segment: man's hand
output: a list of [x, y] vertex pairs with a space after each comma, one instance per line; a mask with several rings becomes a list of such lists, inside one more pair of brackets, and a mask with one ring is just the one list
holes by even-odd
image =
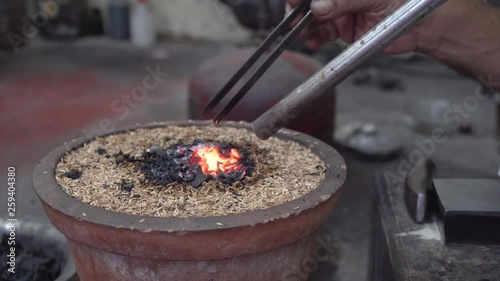
[[[352, 43], [385, 18], [406, 1], [402, 0], [312, 0], [311, 9], [316, 19], [315, 23], [310, 27], [309, 36], [308, 47], [314, 50], [319, 48], [325, 43], [339, 38], [348, 43]], [[391, 45], [386, 51], [390, 53], [399, 53], [415, 51], [418, 45], [418, 28], [402, 37]], [[288, 0], [287, 11], [299, 4], [302, 0]]]
[[[486, 0], [449, 0], [421, 23], [388, 47], [384, 52], [391, 53], [401, 53], [415, 51], [431, 56], [464, 72], [475, 77], [492, 77], [496, 81], [500, 81], [500, 8], [488, 4]], [[313, 50], [319, 48], [324, 42], [340, 39], [348, 43], [355, 41], [402, 5], [407, 0], [312, 0], [311, 9], [316, 19], [309, 29], [300, 34], [309, 38], [308, 46]], [[287, 11], [299, 4], [303, 0], [287, 0]], [[500, 90], [499, 85], [490, 85], [493, 87]], [[295, 19], [295, 25], [299, 19]]]

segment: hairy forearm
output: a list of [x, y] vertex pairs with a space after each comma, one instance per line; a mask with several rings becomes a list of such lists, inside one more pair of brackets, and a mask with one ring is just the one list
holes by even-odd
[[418, 46], [420, 52], [427, 54], [458, 69], [458, 70], [485, 81], [492, 87], [500, 91], [500, 8], [493, 6], [482, 0], [450, 0], [445, 4], [421, 25]]

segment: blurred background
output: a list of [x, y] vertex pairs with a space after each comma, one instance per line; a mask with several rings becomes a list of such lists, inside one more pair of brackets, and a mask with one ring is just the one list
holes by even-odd
[[[6, 182], [7, 167], [14, 166], [17, 170], [17, 215], [25, 235], [26, 250], [31, 245], [62, 245], [59, 252], [43, 259], [41, 272], [51, 271], [66, 272], [62, 280], [73, 278], [74, 270], [65, 263], [65, 243], [52, 229], [31, 187], [31, 174], [37, 161], [54, 148], [71, 139], [103, 133], [138, 123], [160, 121], [211, 118], [199, 115], [201, 108], [225, 83], [275, 25], [283, 18], [285, 0], [37, 0], [1, 0], [0, 5], [0, 128], [1, 182]], [[445, 144], [438, 144], [432, 157], [449, 175], [498, 175], [498, 161], [496, 153], [496, 94], [475, 79], [466, 77], [431, 59], [415, 53], [397, 56], [376, 56], [322, 100], [321, 104], [292, 124], [292, 128], [315, 136], [335, 146], [347, 160], [349, 173], [345, 191], [334, 214], [322, 232], [322, 236], [336, 246], [337, 253], [311, 271], [311, 281], [369, 280], [369, 266], [373, 258], [370, 248], [376, 192], [373, 186], [373, 175], [380, 170], [396, 170], [402, 157], [415, 149], [417, 139], [429, 136], [433, 128], [441, 127], [451, 136]], [[318, 70], [347, 46], [344, 42], [331, 42], [315, 53], [305, 48], [305, 42], [298, 39], [269, 70], [228, 119], [252, 121]], [[490, 96], [455, 127], [442, 120], [441, 113], [465, 100], [479, 91]], [[6, 201], [2, 193], [0, 219], [6, 219]], [[37, 268], [29, 265], [25, 280], [34, 280], [30, 277]], [[41, 254], [31, 254], [33, 259], [39, 258]], [[148, 84], [144, 82], [146, 77], [152, 77]], [[52, 246], [38, 251], [54, 250]], [[35, 280], [56, 280], [50, 277]]]

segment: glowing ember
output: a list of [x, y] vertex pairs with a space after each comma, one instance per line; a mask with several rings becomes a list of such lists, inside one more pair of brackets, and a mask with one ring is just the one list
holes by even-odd
[[229, 173], [237, 171], [240, 171], [245, 168], [238, 162], [241, 160], [241, 156], [237, 149], [233, 148], [225, 155], [221, 152], [218, 146], [204, 145], [206, 146], [198, 146], [192, 148], [193, 152], [191, 162], [196, 164], [200, 166], [204, 174], [213, 176], [217, 176], [220, 172], [228, 174]]
[[189, 183], [196, 188], [200, 187], [203, 183], [209, 180], [216, 180], [229, 185], [242, 180], [245, 176], [249, 175], [253, 172], [254, 166], [253, 162], [249, 156], [249, 152], [243, 148], [239, 149], [226, 143], [207, 143], [197, 140], [191, 145], [183, 143], [178, 143], [167, 149], [163, 149], [157, 146], [151, 146], [143, 155], [143, 159], [138, 169], [142, 171], [147, 181], [157, 185], [165, 185], [172, 182]]

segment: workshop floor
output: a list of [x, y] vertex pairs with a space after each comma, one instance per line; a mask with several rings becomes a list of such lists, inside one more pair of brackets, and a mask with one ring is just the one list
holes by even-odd
[[[47, 220], [31, 187], [31, 173], [36, 162], [45, 154], [63, 142], [98, 130], [101, 122], [111, 119], [111, 127], [121, 127], [137, 123], [187, 119], [187, 79], [194, 69], [204, 60], [221, 52], [226, 48], [216, 44], [163, 43], [151, 50], [137, 50], [126, 43], [114, 42], [103, 39], [85, 39], [77, 42], [54, 43], [35, 40], [18, 54], [0, 53], [0, 127], [1, 143], [0, 150], [2, 171], [6, 171], [8, 166], [15, 166], [17, 170], [17, 183], [18, 219], [23, 220]], [[338, 88], [338, 100], [337, 123], [341, 125], [353, 121], [374, 122], [388, 134], [405, 143], [405, 151], [411, 150], [416, 135], [408, 128], [405, 117], [410, 105], [427, 98], [442, 98], [454, 103], [462, 103], [466, 97], [474, 94], [477, 83], [457, 75], [452, 71], [434, 62], [425, 61], [416, 67], [393, 68], [393, 64], [383, 66], [384, 73], [398, 79], [402, 85], [401, 89], [389, 92], [380, 89], [374, 85], [356, 86], [350, 78]], [[341, 150], [348, 164], [348, 179], [344, 193], [334, 214], [324, 229], [322, 238], [339, 251], [313, 271], [311, 281], [355, 281], [366, 280], [368, 263], [368, 243], [370, 235], [370, 216], [373, 193], [372, 177], [376, 169], [383, 169], [388, 162], [367, 161], [356, 158], [353, 153]], [[480, 109], [471, 113], [474, 135], [465, 139], [453, 138], [433, 156], [446, 167], [460, 167], [449, 170], [458, 170], [473, 174], [496, 174], [498, 168], [492, 135], [494, 131], [494, 106], [492, 102], [481, 104]], [[169, 74], [160, 85], [151, 91], [143, 102], [128, 104], [129, 111], [117, 111], [113, 104], [128, 102], [126, 97], [133, 87], [141, 84], [148, 67], [154, 69], [158, 67]], [[0, 205], [0, 217], [5, 217], [6, 201], [2, 199]], [[5, 180], [6, 172], [2, 172], [1, 183]], [[462, 157], [456, 155], [457, 148]]]

